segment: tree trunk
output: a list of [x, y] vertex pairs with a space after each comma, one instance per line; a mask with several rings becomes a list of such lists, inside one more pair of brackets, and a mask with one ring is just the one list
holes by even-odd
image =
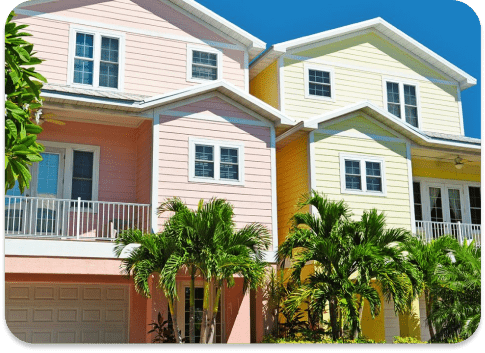
[[336, 299], [333, 295], [330, 299], [329, 304], [329, 308], [330, 320], [332, 331], [332, 336], [333, 342], [337, 340], [339, 335], [338, 320], [337, 306]]
[[429, 318], [431, 311], [432, 300], [431, 299], [431, 295], [428, 290], [425, 290], [425, 300], [426, 314], [428, 325], [430, 335], [430, 339], [433, 339], [435, 335], [434, 330], [431, 323], [429, 322]]
[[172, 323], [175, 337], [176, 341], [176, 343], [182, 343], [182, 340], [178, 326], [177, 316], [174, 310], [173, 303], [173, 299], [169, 298], [171, 297], [166, 296], [168, 300], [169, 308], [171, 315], [172, 319]]
[[206, 332], [207, 324], [207, 319], [210, 300], [210, 282], [205, 279], [204, 280], [204, 290], [203, 309], [201, 326], [201, 330], [200, 343], [207, 343], [206, 338], [207, 338], [206, 334], [203, 334]]
[[207, 342], [209, 343], [213, 343], [213, 339], [215, 330], [216, 319], [218, 312], [219, 303], [221, 294], [221, 287], [217, 287], [216, 292], [216, 296], [212, 313], [212, 317], [210, 318], [209, 323], [207, 337]]
[[364, 301], [362, 297], [359, 300], [359, 310], [358, 308], [359, 315], [359, 319], [357, 324], [353, 331], [352, 339], [354, 339], [354, 340], [358, 338], [359, 330], [359, 326], [361, 326], [363, 313], [363, 307]]
[[190, 307], [189, 318], [189, 335], [190, 343], [195, 343], [195, 267], [191, 265], [191, 273], [190, 292], [190, 296], [189, 303]]

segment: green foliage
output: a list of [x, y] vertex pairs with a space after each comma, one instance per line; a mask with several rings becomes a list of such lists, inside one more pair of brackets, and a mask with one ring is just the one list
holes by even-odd
[[158, 314], [157, 320], [148, 325], [153, 327], [148, 333], [152, 333], [155, 332], [156, 334], [151, 343], [176, 343], [174, 332], [172, 327], [169, 327], [168, 319], [164, 321], [162, 316], [160, 312]]
[[393, 343], [398, 344], [402, 343], [407, 344], [425, 344], [429, 342], [421, 341], [413, 337], [408, 337], [394, 336]]
[[272, 335], [268, 335], [263, 337], [262, 343], [284, 343], [313, 344], [348, 344], [367, 344], [386, 343], [385, 341], [377, 342], [371, 339], [368, 339], [364, 337], [360, 337], [354, 340], [352, 340], [341, 338], [335, 341], [328, 337], [326, 338], [313, 339], [310, 337], [303, 335], [296, 337], [292, 338], [276, 337]]
[[18, 25], [11, 20], [16, 15], [11, 11], [5, 25], [5, 190], [13, 188], [17, 180], [21, 192], [30, 185], [31, 175], [28, 167], [34, 163], [42, 160], [40, 153], [44, 150], [42, 145], [36, 142], [37, 136], [43, 129], [32, 121], [33, 117], [37, 120], [42, 112], [40, 108], [42, 105], [40, 95], [42, 84], [46, 79], [35, 70], [34, 66], [39, 64], [43, 61], [35, 57], [32, 44], [28, 42], [23, 38], [31, 35], [22, 31], [28, 25]]

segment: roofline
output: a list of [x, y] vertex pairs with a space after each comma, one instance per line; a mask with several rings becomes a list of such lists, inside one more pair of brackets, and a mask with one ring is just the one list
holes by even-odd
[[[161, 2], [168, 1], [195, 16], [201, 20], [226, 34], [245, 45], [251, 53], [250, 57], [254, 58], [266, 49], [266, 43], [238, 26], [229, 21], [193, 0], [157, 0]], [[50, 2], [58, 2], [61, 0], [31, 0], [17, 5], [16, 8], [23, 8]]]
[[231, 93], [240, 97], [245, 101], [265, 111], [268, 115], [273, 116], [275, 125], [283, 124], [291, 126], [297, 124], [294, 120], [281, 113], [280, 111], [255, 97], [231, 84], [224, 81], [216, 81], [197, 85], [191, 87], [144, 99], [140, 101], [115, 99], [102, 97], [88, 96], [64, 92], [60, 93], [50, 90], [41, 94], [42, 97], [53, 99], [63, 99], [88, 105], [97, 104], [104, 108], [108, 108], [112, 107], [116, 109], [137, 112], [143, 111], [186, 99], [195, 96], [221, 90]]
[[[384, 35], [389, 39], [396, 42], [393, 38], [388, 36], [383, 30], [388, 32], [400, 38], [405, 43], [398, 43], [414, 55], [440, 71], [444, 71], [440, 66], [448, 69], [456, 74], [455, 78], [458, 82], [462, 90], [469, 88], [477, 83], [476, 79], [426, 47], [389, 23], [380, 17], [372, 19], [310, 35], [279, 43], [273, 45], [266, 51], [251, 63], [251, 68], [256, 69], [258, 73], [280, 56], [295, 48], [332, 38], [349, 34], [368, 29], [373, 29]], [[272, 62], [267, 62], [269, 57]], [[256, 66], [259, 62], [260, 65]]]
[[481, 145], [476, 145], [464, 142], [451, 142], [429, 137], [423, 132], [404, 122], [388, 112], [368, 101], [362, 101], [330, 112], [305, 121], [304, 126], [306, 129], [317, 130], [320, 123], [330, 121], [336, 118], [355, 112], [359, 110], [370, 109], [374, 112], [386, 118], [384, 122], [389, 121], [391, 125], [398, 126], [403, 129], [406, 134], [408, 139], [413, 140], [413, 139], [409, 137], [414, 137], [414, 141], [422, 145], [432, 145], [436, 147], [455, 147], [470, 149], [481, 153]]

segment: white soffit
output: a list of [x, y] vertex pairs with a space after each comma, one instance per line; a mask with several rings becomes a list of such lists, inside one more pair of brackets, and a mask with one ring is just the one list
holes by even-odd
[[381, 18], [379, 17], [373, 19], [330, 30], [311, 35], [280, 43], [274, 45], [262, 55], [251, 65], [250, 78], [254, 77], [277, 58], [283, 54], [300, 47], [319, 42], [340, 37], [361, 31], [368, 30], [373, 30], [375, 33], [383, 35], [403, 47], [417, 57], [458, 82], [462, 90], [469, 88], [477, 83], [476, 79], [443, 58]]

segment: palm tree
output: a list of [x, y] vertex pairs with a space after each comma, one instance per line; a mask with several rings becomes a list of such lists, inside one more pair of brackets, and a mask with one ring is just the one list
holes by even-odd
[[436, 329], [434, 340], [439, 341], [466, 339], [472, 335], [476, 330], [480, 322], [481, 314], [481, 249], [473, 242], [469, 244], [465, 241], [462, 246], [454, 239], [452, 249], [451, 262], [437, 267], [436, 270], [436, 281], [431, 289], [432, 297], [436, 299], [431, 303], [431, 309], [428, 320]]
[[371, 303], [373, 315], [377, 313], [380, 307], [380, 301], [376, 290], [364, 283], [357, 283], [350, 280], [351, 275], [357, 271], [358, 260], [370, 250], [370, 244], [354, 245], [348, 235], [356, 231], [356, 226], [349, 221], [349, 210], [343, 201], [331, 201], [315, 190], [308, 194], [303, 195], [298, 205], [299, 209], [310, 205], [316, 210], [316, 214], [306, 213], [296, 213], [292, 219], [293, 225], [290, 233], [278, 250], [277, 257], [283, 268], [285, 259], [293, 258], [292, 277], [295, 282], [300, 282], [301, 271], [309, 261], [313, 261], [316, 265], [315, 271], [307, 278], [300, 288], [292, 293], [286, 303], [295, 310], [306, 298], [310, 299], [311, 311], [323, 313], [328, 302], [333, 339], [337, 340], [342, 334], [342, 328], [338, 324], [339, 298], [344, 299], [347, 304], [350, 318], [354, 326], [357, 315], [355, 308], [355, 295], [359, 294]]
[[126, 230], [120, 234], [116, 240], [115, 253], [118, 258], [128, 247], [132, 247], [129, 253], [128, 257], [124, 258], [121, 265], [122, 271], [128, 277], [132, 276], [134, 280], [135, 288], [137, 292], [147, 297], [151, 296], [149, 285], [149, 278], [154, 273], [159, 274], [159, 281], [158, 285], [163, 291], [167, 299], [175, 333], [176, 342], [181, 344], [182, 340], [178, 326], [177, 314], [174, 310], [174, 302], [177, 298], [175, 287], [173, 284], [175, 280], [174, 276], [170, 278], [163, 274], [168, 263], [180, 267], [183, 261], [179, 256], [180, 252], [180, 243], [174, 238], [163, 233], [159, 234], [143, 234], [141, 230]]
[[445, 266], [446, 267], [451, 265], [451, 259], [449, 254], [456, 245], [456, 241], [447, 235], [436, 239], [430, 242], [424, 240], [416, 237], [409, 238], [405, 245], [405, 249], [407, 252], [407, 260], [417, 268], [422, 273], [423, 288], [427, 321], [431, 339], [434, 339], [435, 331], [430, 321], [431, 307], [435, 297], [432, 289], [436, 283], [437, 277], [436, 275], [438, 268]]
[[[356, 281], [362, 284], [370, 284], [374, 279], [380, 287], [384, 295], [388, 301], [393, 300], [397, 312], [405, 312], [410, 306], [412, 299], [416, 298], [422, 289], [422, 277], [417, 268], [406, 259], [404, 245], [412, 236], [407, 230], [400, 228], [386, 228], [385, 215], [373, 209], [369, 211], [364, 211], [358, 224], [358, 231], [351, 234], [353, 244], [368, 245], [372, 246], [372, 251], [363, 256], [359, 262], [358, 275]], [[359, 317], [359, 324], [362, 320], [363, 306], [363, 296], [358, 299]], [[354, 340], [358, 335], [358, 327], [355, 327], [352, 335]]]

